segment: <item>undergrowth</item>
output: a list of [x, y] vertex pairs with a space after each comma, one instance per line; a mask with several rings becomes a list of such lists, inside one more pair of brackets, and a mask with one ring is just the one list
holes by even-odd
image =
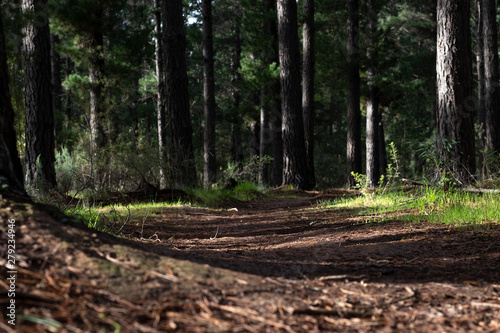
[[405, 191], [399, 190], [383, 193], [373, 193], [369, 195], [352, 198], [343, 198], [331, 201], [326, 201], [320, 204], [319, 208], [355, 211], [359, 216], [377, 216], [380, 222], [397, 219], [412, 222], [426, 221], [433, 223], [446, 224], [456, 226], [478, 226], [493, 223], [500, 223], [500, 211], [498, 207], [500, 194], [486, 193], [479, 194], [460, 191], [445, 191], [441, 189], [432, 187], [426, 187], [419, 190]]
[[185, 189], [192, 201], [163, 202], [133, 203], [126, 205], [119, 204], [111, 205], [93, 205], [83, 202], [74, 207], [67, 208], [65, 213], [76, 217], [91, 228], [117, 235], [121, 235], [126, 226], [135, 225], [139, 225], [154, 214], [158, 215], [163, 211], [170, 208], [184, 206], [194, 207], [198, 206], [215, 208], [229, 204], [235, 200], [244, 201], [258, 200], [265, 197], [264, 189], [250, 182], [244, 182], [237, 185], [233, 188], [193, 189]]

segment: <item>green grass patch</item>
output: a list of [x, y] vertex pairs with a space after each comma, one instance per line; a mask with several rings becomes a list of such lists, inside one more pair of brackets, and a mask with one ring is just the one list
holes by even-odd
[[120, 204], [104, 206], [88, 206], [83, 204], [76, 207], [71, 208], [66, 211], [66, 214], [76, 217], [90, 228], [118, 235], [125, 225], [137, 225], [147, 218], [172, 207], [187, 206], [191, 206], [191, 204], [185, 202], [179, 201], [174, 203], [168, 202], [161, 202], [139, 203], [124, 205]]
[[101, 206], [81, 204], [76, 207], [70, 208], [65, 212], [69, 215], [75, 216], [85, 224], [91, 228], [117, 235], [119, 235], [125, 225], [140, 225], [146, 219], [172, 207], [186, 206], [193, 207], [218, 207], [231, 202], [231, 200], [247, 201], [258, 200], [266, 197], [263, 189], [252, 183], [248, 182], [244, 182], [236, 185], [233, 189], [224, 188], [206, 189], [185, 189], [193, 201], [186, 202], [182, 201], [174, 202], [156, 202], [152, 201], [148, 203], [132, 203], [128, 205], [117, 204], [113, 205]]
[[492, 223], [500, 223], [499, 195], [490, 193], [480, 194], [457, 191], [445, 191], [430, 187], [409, 192], [397, 191], [381, 194], [373, 193], [368, 195], [352, 198], [343, 198], [318, 204], [320, 208], [331, 209], [342, 211], [352, 211], [361, 216], [366, 215], [374, 215], [392, 213], [400, 213], [397, 218], [410, 222], [427, 221], [431, 223], [447, 224], [457, 226], [475, 226]]

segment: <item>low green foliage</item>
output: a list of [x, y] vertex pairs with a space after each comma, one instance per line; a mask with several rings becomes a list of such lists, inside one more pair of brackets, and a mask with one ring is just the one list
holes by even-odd
[[223, 204], [223, 203], [233, 199], [244, 201], [258, 200], [264, 196], [264, 189], [251, 182], [243, 182], [237, 184], [234, 188], [222, 187], [217, 186], [209, 189], [197, 188], [199, 189], [186, 189], [186, 192], [190, 194], [196, 202], [197, 199], [207, 206], [217, 206]]
[[490, 193], [484, 194], [478, 194], [458, 191], [445, 191], [441, 189], [432, 187], [427, 187], [422, 189], [408, 192], [396, 191], [375, 194], [370, 196], [361, 196], [354, 198], [344, 198], [332, 201], [323, 202], [318, 206], [321, 208], [356, 211], [360, 215], [378, 216], [379, 220], [398, 218], [410, 222], [427, 221], [431, 223], [449, 224], [456, 226], [476, 226], [491, 223], [500, 223], [500, 211], [498, 207], [499, 195]]
[[186, 189], [186, 192], [193, 198], [191, 202], [180, 201], [174, 202], [160, 202], [138, 203], [127, 205], [120, 204], [104, 206], [91, 205], [83, 203], [71, 208], [67, 209], [66, 213], [77, 217], [85, 224], [91, 228], [117, 235], [121, 234], [124, 227], [128, 225], [141, 225], [145, 220], [154, 215], [173, 207], [188, 206], [196, 206], [199, 202], [205, 207], [214, 207], [229, 203], [233, 200], [246, 201], [262, 199], [265, 196], [264, 189], [250, 182], [242, 182], [231, 189], [227, 188], [197, 189]]

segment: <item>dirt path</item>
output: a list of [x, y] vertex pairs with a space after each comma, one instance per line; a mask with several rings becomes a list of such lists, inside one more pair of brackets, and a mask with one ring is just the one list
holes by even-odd
[[[33, 318], [52, 318], [57, 328], [69, 331], [96, 331], [100, 328], [111, 331], [120, 326], [122, 332], [176, 331], [181, 332], [327, 332], [494, 332], [500, 330], [500, 228], [494, 225], [488, 230], [465, 230], [423, 223], [409, 224], [393, 219], [382, 224], [369, 217], [318, 208], [315, 204], [319, 197], [307, 196], [252, 203], [236, 203], [225, 209], [204, 209], [188, 207], [166, 208], [149, 217], [144, 223], [125, 230], [124, 234], [139, 236], [142, 231], [142, 238], [120, 239], [57, 222], [45, 213], [35, 209], [17, 216], [20, 263], [18, 307], [24, 318], [19, 320], [18, 331], [47, 332], [47, 324], [33, 324]], [[12, 210], [1, 209], [2, 221], [13, 214]], [[10, 327], [0, 321], [0, 330]], [[328, 193], [322, 195], [337, 196], [343, 193]], [[2, 240], [7, 235], [2, 228]]]

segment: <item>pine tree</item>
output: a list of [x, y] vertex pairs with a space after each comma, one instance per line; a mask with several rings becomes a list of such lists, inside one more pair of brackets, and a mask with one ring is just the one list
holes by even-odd
[[500, 105], [499, 70], [498, 41], [496, 0], [482, 0], [482, 4], [481, 9], [483, 50], [484, 80], [484, 95], [486, 143], [487, 149], [493, 151], [500, 152]]
[[436, 142], [438, 153], [444, 159], [445, 169], [441, 172], [449, 172], [454, 179], [461, 184], [469, 184], [473, 179], [475, 172], [474, 106], [470, 104], [470, 96], [472, 96], [472, 69], [470, 28], [470, 2], [457, 0], [439, 0], [437, 8], [437, 88], [438, 92]]
[[347, 186], [350, 187], [356, 185], [352, 173], [362, 173], [361, 140], [361, 122], [360, 99], [360, 86], [359, 63], [359, 0], [349, 0], [348, 11], [347, 36], [347, 64], [348, 68], [347, 81]]
[[207, 188], [216, 182], [216, 160], [215, 137], [215, 108], [216, 110], [215, 97], [214, 68], [213, 45], [212, 20], [212, 0], [202, 0], [203, 32], [203, 66], [204, 88], [204, 163], [203, 176], [204, 186]]
[[297, 3], [293, 0], [278, 0], [279, 55], [280, 59], [280, 69], [283, 125], [282, 123], [284, 148], [283, 155], [283, 184], [290, 184], [300, 189], [311, 189], [314, 185], [310, 177], [306, 160], [305, 141], [302, 113], [301, 88], [300, 83], [301, 78], [300, 71], [300, 59], [297, 20]]
[[315, 178], [314, 161], [314, 119], [315, 115], [314, 96], [315, 61], [315, 26], [314, 21], [315, 5], [314, 0], [303, 0], [303, 7], [304, 18], [303, 31], [303, 44], [302, 89], [302, 107], [304, 126], [306, 153], [306, 157], [308, 168], [308, 173], [311, 180], [311, 187], [314, 187], [316, 182]]
[[163, 16], [165, 56], [166, 86], [166, 107], [168, 114], [169, 133], [170, 145], [169, 149], [171, 165], [175, 186], [196, 186], [197, 181], [194, 157], [194, 150], [192, 140], [192, 126], [190, 116], [187, 69], [186, 64], [186, 39], [181, 0], [169, 0], [163, 2]]
[[[49, 24], [47, 14], [47, 0], [23, 0], [22, 5], [23, 12], [28, 18], [28, 23], [24, 30], [25, 34], [23, 41], [23, 51], [25, 62], [24, 68], [25, 78], [25, 106], [26, 122], [25, 126], [26, 142], [26, 179], [28, 184], [35, 184], [39, 181], [43, 181], [48, 186], [52, 187], [56, 185], [55, 162], [54, 123], [52, 100], [51, 78], [50, 35]], [[41, 169], [38, 168], [38, 163]]]
[[25, 192], [23, 182], [22, 168], [20, 162], [16, 145], [16, 133], [14, 129], [14, 117], [9, 86], [9, 74], [7, 64], [7, 56], [5, 40], [3, 28], [3, 17], [2, 8], [0, 5], [0, 174], [2, 185], [7, 185], [10, 189], [16, 193], [24, 196]]

